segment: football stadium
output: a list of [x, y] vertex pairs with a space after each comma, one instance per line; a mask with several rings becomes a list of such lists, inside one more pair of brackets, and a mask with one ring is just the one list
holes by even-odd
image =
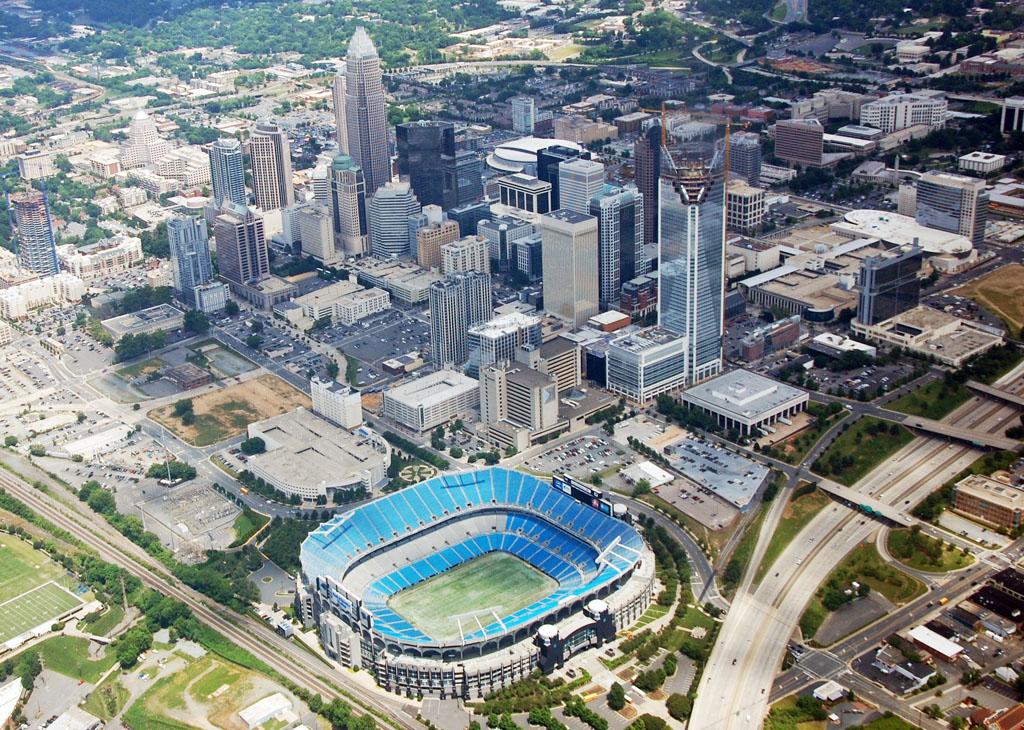
[[610, 503], [601, 493], [572, 479], [557, 476], [551, 481], [498, 467], [466, 473], [436, 477], [341, 514], [312, 531], [303, 544], [296, 605], [306, 625], [317, 624], [325, 652], [346, 666], [370, 669], [381, 686], [402, 695], [475, 698], [519, 680], [538, 668], [549, 673], [578, 651], [601, 645], [637, 620], [651, 603], [654, 587], [654, 556], [630, 521], [624, 505]]

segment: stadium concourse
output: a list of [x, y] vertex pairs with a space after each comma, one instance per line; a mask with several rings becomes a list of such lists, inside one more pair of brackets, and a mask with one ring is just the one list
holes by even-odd
[[372, 668], [380, 686], [408, 696], [477, 697], [522, 679], [535, 669], [550, 672], [578, 651], [602, 645], [638, 619], [650, 604], [654, 589], [654, 555], [632, 525], [623, 505], [613, 505], [587, 486], [556, 479], [554, 484], [520, 472], [491, 468], [430, 479], [333, 518], [311, 533], [302, 546], [297, 608], [306, 625], [318, 624], [325, 652], [345, 665]]

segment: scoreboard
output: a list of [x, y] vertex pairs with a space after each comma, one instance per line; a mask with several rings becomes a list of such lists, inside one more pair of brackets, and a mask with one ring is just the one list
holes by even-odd
[[604, 499], [603, 492], [583, 483], [576, 479], [565, 475], [553, 475], [552, 484], [554, 488], [570, 496], [578, 501], [598, 510], [607, 515], [612, 515], [612, 504]]

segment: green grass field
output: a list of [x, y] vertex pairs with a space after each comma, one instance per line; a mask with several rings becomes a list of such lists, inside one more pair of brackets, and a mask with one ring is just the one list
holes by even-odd
[[48, 669], [72, 678], [94, 683], [116, 662], [116, 651], [107, 649], [103, 658], [94, 660], [89, 657], [89, 639], [64, 636], [56, 636], [38, 645], [45, 667]]
[[971, 396], [970, 391], [963, 385], [947, 385], [943, 379], [934, 379], [919, 389], [903, 395], [889, 403], [886, 408], [903, 413], [939, 420], [967, 401]]
[[760, 582], [776, 559], [803, 528], [829, 503], [829, 499], [823, 492], [813, 491], [811, 493], [800, 496], [787, 505], [776, 529], [766, 549], [764, 556], [755, 576], [755, 581]]
[[554, 590], [558, 583], [518, 558], [503, 552], [492, 552], [469, 561], [444, 573], [398, 593], [388, 601], [389, 607], [436, 640], [445, 640], [460, 637], [459, 624], [460, 619], [466, 635], [479, 630], [475, 616], [485, 626], [495, 621], [492, 612], [503, 618], [533, 603]]
[[54, 563], [44, 554], [33, 549], [30, 544], [10, 535], [0, 535], [0, 603], [7, 601], [57, 577], [63, 573], [62, 568]]
[[913, 440], [913, 434], [903, 426], [894, 425], [866, 415], [855, 422], [833, 442], [822, 456], [812, 466], [813, 471], [850, 487], [866, 475], [888, 457]]
[[10, 639], [54, 619], [61, 614], [81, 604], [81, 600], [54, 582], [50, 582], [32, 589], [27, 592], [0, 605], [0, 643]]

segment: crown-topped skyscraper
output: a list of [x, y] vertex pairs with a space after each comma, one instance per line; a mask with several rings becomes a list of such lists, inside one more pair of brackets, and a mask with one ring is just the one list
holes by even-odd
[[379, 57], [372, 41], [364, 28], [358, 27], [351, 39], [346, 58], [345, 95], [345, 121], [347, 128], [347, 145], [349, 154], [363, 170], [367, 195], [372, 195], [381, 185], [391, 180], [391, 171], [386, 122], [386, 108]]

